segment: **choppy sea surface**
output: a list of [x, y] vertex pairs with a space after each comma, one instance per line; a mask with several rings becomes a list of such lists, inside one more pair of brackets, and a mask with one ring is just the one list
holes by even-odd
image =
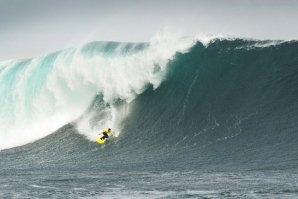
[[73, 175], [65, 174], [50, 174], [46, 175], [42, 174], [14, 174], [7, 176], [1, 176], [0, 187], [1, 185], [1, 198], [297, 198], [298, 173], [271, 171], [223, 172], [204, 172], [190, 171], [180, 172], [175, 172], [104, 172], [84, 174], [73, 173]]

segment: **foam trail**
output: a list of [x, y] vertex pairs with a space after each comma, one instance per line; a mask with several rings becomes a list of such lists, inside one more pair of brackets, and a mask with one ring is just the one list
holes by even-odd
[[145, 90], [151, 85], [156, 89], [165, 78], [167, 73], [167, 63], [178, 52], [184, 53], [197, 42], [192, 38], [182, 40], [168, 33], [161, 32], [156, 35], [149, 44], [145, 43], [137, 44], [109, 42], [95, 42], [32, 59], [7, 62], [0, 63], [0, 92], [1, 96], [0, 103], [0, 149], [4, 149], [19, 146], [36, 140], [48, 135], [60, 127], [80, 117], [88, 108], [96, 95], [101, 95], [104, 104], [102, 112], [105, 112], [105, 117], [95, 125], [84, 124], [90, 116], [86, 117], [78, 124], [80, 132], [89, 137], [96, 131], [108, 125], [121, 132], [120, 120], [126, 115], [119, 117], [116, 109], [113, 104], [119, 99], [128, 103]]

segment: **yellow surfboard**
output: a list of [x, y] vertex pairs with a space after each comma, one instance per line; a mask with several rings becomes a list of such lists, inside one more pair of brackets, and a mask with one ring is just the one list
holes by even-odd
[[101, 141], [101, 137], [100, 137], [96, 139], [96, 142], [100, 144], [104, 144], [105, 140], [106, 139], [102, 140]]

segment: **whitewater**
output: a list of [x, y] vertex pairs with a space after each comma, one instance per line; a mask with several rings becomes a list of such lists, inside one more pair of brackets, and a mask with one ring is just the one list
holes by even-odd
[[116, 114], [112, 112], [114, 104], [116, 100], [123, 100], [128, 103], [145, 90], [150, 84], [156, 89], [165, 78], [167, 70], [167, 62], [172, 59], [176, 52], [186, 52], [195, 42], [195, 38], [180, 40], [176, 37], [165, 35], [157, 35], [149, 44], [141, 43], [142, 44], [107, 42], [94, 42], [81, 46], [31, 59], [23, 60], [14, 60], [2, 63], [0, 67], [1, 71], [0, 81], [1, 87], [1, 98], [0, 143], [1, 149], [16, 147], [39, 139], [48, 135], [64, 125], [80, 117], [87, 109], [96, 95], [102, 95], [103, 100], [107, 107], [105, 108], [109, 115], [105, 122], [100, 121], [101, 124], [88, 128], [85, 123], [80, 125], [82, 131], [93, 140], [97, 133], [94, 132], [109, 126], [119, 132], [120, 127], [115, 124]]
[[[158, 33], [149, 43], [132, 43], [96, 41], [34, 58], [18, 60], [10, 60], [0, 63], [0, 198], [297, 198], [298, 188], [297, 176], [298, 156], [298, 126], [297, 122], [298, 116], [298, 41], [286, 41], [259, 40], [224, 36], [198, 36], [182, 38], [171, 33]], [[104, 145], [98, 145], [95, 141], [101, 129], [111, 127], [119, 138], [109, 138]]]

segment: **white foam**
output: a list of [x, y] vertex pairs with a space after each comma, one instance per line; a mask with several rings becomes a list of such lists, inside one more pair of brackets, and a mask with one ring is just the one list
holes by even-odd
[[[179, 35], [174, 35], [168, 32], [159, 32], [151, 41], [148, 47], [138, 52], [121, 54], [126, 44], [119, 45], [112, 56], [104, 56], [100, 55], [86, 56], [83, 51], [84, 46], [66, 50], [60, 53], [53, 63], [52, 68], [48, 71], [44, 70], [48, 63], [41, 66], [41, 62], [51, 58], [46, 56], [33, 59], [25, 66], [18, 68], [18, 72], [14, 72], [17, 68], [15, 61], [8, 63], [0, 74], [0, 82], [2, 86], [0, 90], [4, 96], [1, 96], [0, 119], [0, 149], [10, 148], [28, 143], [44, 137], [65, 124], [78, 118], [88, 108], [97, 93], [101, 93], [106, 104], [106, 117], [96, 125], [94, 126], [88, 124], [88, 115], [78, 126], [79, 131], [91, 139], [93, 139], [97, 131], [108, 126], [112, 127], [117, 133], [121, 132], [121, 121], [128, 113], [129, 105], [125, 105], [121, 108], [113, 106], [114, 102], [119, 99], [124, 100], [128, 104], [138, 95], [145, 91], [150, 83], [156, 89], [166, 77], [168, 61], [172, 59], [176, 52], [180, 52], [185, 53], [191, 46], [195, 44], [196, 40], [192, 38], [184, 39], [180, 39]], [[38, 85], [42, 80], [46, 82], [42, 85]], [[121, 109], [126, 110], [119, 114]], [[11, 72], [12, 76], [8, 75]], [[36, 73], [39, 73], [36, 78]], [[31, 76], [35, 74], [34, 78]]]
[[[92, 113], [86, 116], [78, 125], [78, 130], [91, 140], [95, 140], [100, 130], [110, 127], [118, 135], [121, 131], [121, 122], [129, 113], [131, 106], [130, 102], [138, 95], [142, 93], [146, 89], [148, 84], [153, 85], [153, 88], [157, 88], [166, 77], [167, 67], [167, 62], [173, 58], [176, 52], [185, 53], [191, 46], [195, 44], [196, 40], [192, 38], [182, 39], [177, 35], [171, 35], [171, 33], [162, 31], [157, 33], [155, 37], [152, 39], [148, 48], [138, 53], [122, 58], [101, 59], [101, 57], [95, 57], [97, 63], [102, 62], [101, 66], [105, 66], [105, 72], [110, 75], [97, 80], [101, 82], [97, 83], [100, 93], [102, 93], [104, 101], [111, 105], [105, 109], [106, 117], [101, 120], [94, 126], [89, 124], [89, 119], [92, 118]], [[125, 100], [126, 103], [117, 108], [113, 105], [113, 101], [117, 99]]]

